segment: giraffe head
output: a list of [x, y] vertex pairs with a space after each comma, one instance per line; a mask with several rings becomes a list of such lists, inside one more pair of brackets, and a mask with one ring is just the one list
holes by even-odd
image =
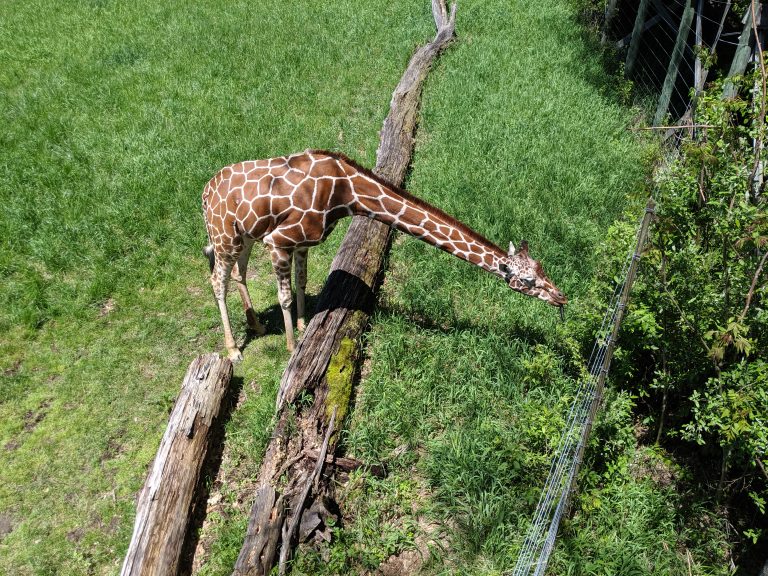
[[562, 308], [568, 302], [567, 298], [546, 275], [540, 262], [531, 258], [528, 252], [528, 245], [527, 241], [522, 241], [519, 249], [516, 250], [514, 244], [510, 243], [508, 255], [500, 262], [499, 267], [509, 287], [524, 294], [538, 298], [554, 306]]

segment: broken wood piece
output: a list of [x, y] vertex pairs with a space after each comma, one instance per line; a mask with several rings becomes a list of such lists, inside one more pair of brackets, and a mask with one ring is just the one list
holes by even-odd
[[121, 571], [122, 576], [175, 574], [177, 572], [203, 465], [210, 449], [211, 439], [210, 433], [220, 413], [232, 374], [232, 363], [214, 354], [196, 357], [189, 367], [150, 472], [138, 498], [134, 531]]
[[[345, 472], [351, 472], [364, 467], [370, 474], [378, 478], [382, 478], [386, 476], [386, 469], [380, 465], [367, 465], [361, 461], [353, 458], [328, 455], [325, 461], [326, 465], [332, 466]], [[308, 458], [316, 461], [319, 456], [317, 451], [311, 450], [305, 450], [302, 455]]]
[[[305, 486], [298, 501], [295, 510], [302, 511], [310, 491], [314, 487], [317, 492], [317, 480], [322, 469], [327, 452], [330, 437], [333, 431], [338, 408], [334, 407], [325, 435], [322, 447], [312, 475], [306, 479]], [[302, 514], [294, 512], [289, 525], [284, 527], [279, 564], [279, 575], [283, 576], [285, 572], [287, 559], [291, 549], [292, 541], [296, 534]]]
[[692, 5], [687, 4], [682, 14], [673, 50], [668, 64], [667, 71], [658, 102], [656, 111], [654, 117], [654, 125], [661, 124], [668, 111], [670, 101], [678, 73], [679, 65], [686, 47], [686, 42], [688, 34], [690, 30], [694, 14], [694, 9]]

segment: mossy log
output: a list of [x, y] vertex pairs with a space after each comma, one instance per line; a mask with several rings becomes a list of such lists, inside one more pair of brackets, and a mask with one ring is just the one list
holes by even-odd
[[163, 576], [177, 573], [184, 543], [188, 535], [188, 527], [192, 514], [202, 467], [211, 448], [211, 431], [220, 413], [232, 374], [232, 363], [214, 353], [196, 358], [190, 365], [183, 381], [181, 391], [169, 418], [169, 423], [144, 486], [139, 494], [133, 535], [121, 572], [122, 576]]
[[[279, 556], [279, 574], [285, 574], [289, 555], [298, 541], [330, 538], [327, 520], [336, 509], [331, 478], [336, 468], [333, 457], [338, 435], [331, 434], [334, 424], [340, 429], [348, 410], [360, 353], [360, 339], [373, 310], [378, 280], [390, 239], [390, 229], [381, 223], [361, 217], [355, 217], [333, 262], [329, 276], [319, 298], [316, 310], [283, 375], [277, 400], [277, 423], [259, 472], [257, 494], [252, 509], [246, 537], [234, 570], [235, 576], [267, 575]], [[394, 184], [401, 185], [410, 161], [422, 84], [434, 59], [453, 37], [456, 6], [452, 6], [449, 17], [444, 0], [431, 0], [437, 31], [435, 39], [415, 53], [392, 96], [390, 110], [382, 129], [375, 173]]]

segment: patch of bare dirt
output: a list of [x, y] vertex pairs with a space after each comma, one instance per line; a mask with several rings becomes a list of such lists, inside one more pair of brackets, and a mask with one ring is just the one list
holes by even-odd
[[640, 479], [643, 478], [652, 480], [658, 486], [664, 488], [671, 486], [676, 480], [676, 475], [675, 471], [671, 465], [663, 460], [660, 456], [649, 450], [638, 450], [635, 455], [634, 459], [630, 466], [630, 471], [633, 477]]
[[139, 369], [139, 371], [142, 377], [147, 380], [153, 380], [156, 376], [154, 368], [150, 365], [142, 363]]
[[[230, 462], [227, 453], [217, 476], [213, 484], [207, 501], [205, 505], [205, 516], [199, 531], [199, 537], [194, 550], [191, 571], [192, 575], [197, 573], [209, 558], [211, 548], [216, 540], [216, 525], [235, 515], [242, 515], [247, 517], [256, 492], [255, 478], [256, 474], [244, 464], [233, 466]], [[226, 492], [237, 494], [234, 501], [226, 496]], [[223, 472], [226, 465], [229, 469]]]
[[420, 550], [406, 550], [397, 556], [393, 556], [388, 559], [379, 567], [375, 573], [378, 576], [405, 576], [418, 573], [425, 559]]
[[108, 298], [102, 305], [99, 310], [99, 317], [104, 317], [111, 313], [116, 309], [117, 305], [116, 301], [112, 298]]
[[[418, 515], [416, 535], [414, 540], [415, 548], [405, 550], [386, 559], [375, 571], [371, 572], [368, 576], [413, 576], [419, 574], [423, 566], [430, 558], [432, 549], [446, 549], [449, 545], [445, 526], [436, 521], [429, 519], [423, 515]], [[430, 500], [431, 494], [426, 486], [420, 481], [420, 486], [411, 504], [411, 511], [417, 515], [419, 510], [423, 510], [424, 504]]]
[[102, 520], [98, 520], [98, 527], [100, 531], [111, 535], [116, 533], [121, 526], [123, 522], [121, 516], [113, 516], [107, 524]]
[[251, 380], [247, 386], [245, 386], [241, 389], [236, 402], [235, 410], [238, 410], [244, 403], [248, 401], [248, 392], [258, 397], [261, 393], [261, 388], [255, 380]]
[[47, 409], [51, 404], [50, 400], [45, 400], [40, 405], [36, 411], [27, 411], [24, 416], [24, 431], [29, 432], [33, 431], [37, 426], [45, 417], [47, 413]]
[[124, 444], [118, 440], [125, 434], [125, 431], [121, 429], [116, 433], [115, 437], [111, 437], [107, 442], [107, 446], [99, 459], [102, 464], [117, 457], [124, 452]]
[[11, 440], [5, 444], [4, 449], [5, 450], [9, 452], [15, 451], [21, 445], [21, 441], [17, 439], [13, 439]]
[[16, 375], [21, 369], [22, 363], [20, 359], [16, 359], [11, 366], [7, 367], [8, 368], [3, 369], [2, 375], [5, 377], [10, 377]]
[[405, 550], [399, 554], [391, 556], [381, 564], [372, 576], [412, 576], [418, 574], [430, 557], [430, 545], [443, 546], [440, 525], [421, 517], [418, 521], [418, 534], [415, 539], [416, 548]]
[[30, 433], [35, 430], [38, 425], [43, 421], [47, 414], [47, 410], [51, 404], [51, 400], [43, 400], [36, 410], [28, 410], [23, 417], [23, 428], [17, 437], [10, 440], [3, 447], [5, 451], [12, 452], [19, 448], [22, 444], [24, 435]]
[[85, 534], [85, 529], [78, 527], [66, 533], [66, 539], [70, 542], [75, 544], [81, 541]]
[[0, 543], [14, 530], [15, 526], [13, 520], [9, 515], [0, 512]]

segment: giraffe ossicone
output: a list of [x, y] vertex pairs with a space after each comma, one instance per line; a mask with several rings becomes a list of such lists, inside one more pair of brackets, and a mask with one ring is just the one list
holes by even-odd
[[227, 351], [233, 360], [240, 360], [241, 354], [235, 343], [226, 306], [227, 287], [231, 278], [237, 282], [249, 328], [260, 333], [264, 331], [255, 314], [246, 281], [247, 264], [253, 245], [259, 240], [269, 247], [273, 267], [277, 276], [278, 298], [283, 314], [288, 349], [293, 350], [295, 345], [291, 309], [293, 302], [290, 268], [295, 265], [297, 325], [301, 331], [304, 326], [307, 252], [309, 248], [325, 240], [340, 218], [361, 215], [380, 221], [456, 256], [504, 279], [510, 288], [559, 307], [567, 304], [567, 297], [547, 278], [540, 263], [529, 256], [527, 242], [522, 241], [518, 250], [511, 242], [507, 253], [443, 211], [392, 185], [343, 155], [335, 152], [308, 150], [289, 156], [237, 163], [221, 169], [205, 186], [202, 197], [203, 212], [210, 244], [205, 250], [211, 264], [211, 284], [221, 314]]

